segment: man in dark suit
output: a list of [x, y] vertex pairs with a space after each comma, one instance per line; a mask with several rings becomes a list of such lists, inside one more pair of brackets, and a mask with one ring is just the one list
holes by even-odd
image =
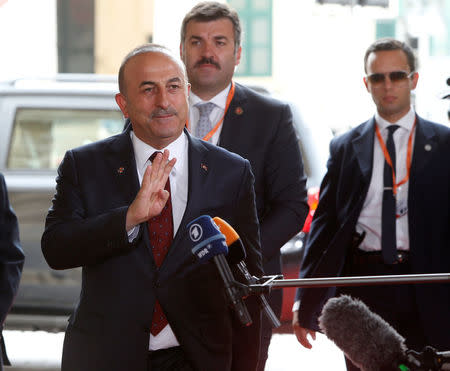
[[[191, 85], [189, 129], [194, 135], [238, 154], [250, 161], [255, 178], [256, 202], [261, 231], [261, 244], [265, 274], [281, 274], [280, 248], [291, 238], [301, 230], [308, 212], [306, 183], [300, 151], [292, 123], [292, 114], [288, 105], [257, 93], [252, 90], [232, 81], [235, 68], [239, 63], [242, 50], [241, 45], [241, 27], [238, 14], [226, 4], [215, 2], [204, 2], [196, 5], [186, 14], [181, 27], [181, 42], [180, 49], [182, 58], [185, 63]], [[266, 360], [272, 332], [270, 322], [264, 316], [263, 322], [261, 354], [258, 370], [263, 370]], [[274, 290], [270, 296], [270, 304], [277, 316], [281, 314], [282, 290]]]
[[18, 289], [19, 284], [24, 261], [24, 254], [19, 242], [19, 231], [17, 218], [9, 202], [7, 190], [3, 174], [0, 174], [0, 275], [0, 339], [1, 337], [0, 346], [0, 370], [3, 370], [3, 364], [11, 365], [7, 357], [3, 337], [1, 331], [8, 312], [10, 309]]
[[119, 90], [116, 100], [124, 115], [131, 123], [123, 133], [99, 142], [68, 151], [58, 171], [57, 191], [47, 218], [42, 241], [42, 250], [49, 265], [56, 269], [82, 267], [82, 288], [79, 302], [69, 321], [64, 343], [62, 366], [63, 371], [182, 370], [252, 370], [257, 365], [246, 355], [259, 352], [259, 340], [249, 329], [259, 326], [260, 311], [252, 300], [245, 300], [254, 322], [249, 328], [240, 325], [231, 310], [224, 294], [224, 285], [214, 264], [200, 264], [191, 252], [192, 248], [186, 225], [200, 215], [218, 216], [230, 223], [240, 234], [247, 246], [246, 262], [252, 274], [260, 275], [262, 271], [252, 174], [249, 162], [241, 157], [192, 137], [184, 129], [188, 113], [188, 83], [183, 63], [164, 47], [148, 44], [134, 50], [126, 57], [119, 71]]
[[[373, 43], [366, 52], [364, 62], [366, 75], [364, 82], [375, 103], [377, 110], [374, 117], [332, 141], [327, 173], [321, 185], [319, 203], [311, 226], [304, 263], [300, 273], [301, 277], [430, 273], [450, 272], [450, 167], [447, 160], [450, 156], [450, 128], [420, 118], [411, 106], [411, 92], [419, 82], [415, 59], [411, 48], [404, 43], [393, 39], [382, 39]], [[428, 284], [356, 287], [319, 289], [298, 289], [299, 308], [294, 313], [294, 329], [300, 343], [307, 348], [312, 347], [306, 335], [315, 336], [318, 315], [327, 299], [339, 293], [346, 293], [359, 298], [394, 327], [405, 338], [408, 347], [420, 351], [428, 344], [440, 350], [450, 350], [450, 322], [448, 318], [450, 311], [450, 286], [446, 284]], [[347, 359], [347, 369], [356, 369]]]

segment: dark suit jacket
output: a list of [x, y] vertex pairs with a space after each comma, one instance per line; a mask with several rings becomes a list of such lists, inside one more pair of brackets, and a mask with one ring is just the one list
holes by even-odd
[[[0, 173], [0, 294], [0, 336], [4, 321], [16, 295], [19, 284], [24, 261], [24, 256], [23, 251], [20, 245], [19, 236], [19, 231], [17, 218], [13, 210], [10, 205], [6, 186], [4, 178]], [[0, 371], [2, 368], [3, 363], [0, 357]], [[7, 358], [2, 360], [8, 365]], [[3, 357], [6, 355], [3, 352]]]
[[[352, 236], [369, 187], [372, 170], [375, 120], [371, 120], [332, 140], [330, 147], [330, 158], [328, 162], [328, 170], [321, 185], [319, 205], [315, 213], [306, 247], [306, 255], [300, 277], [340, 276], [350, 249]], [[429, 122], [418, 117], [409, 184], [408, 207], [411, 273], [443, 273], [450, 272], [450, 168], [448, 160], [450, 156], [450, 129], [442, 125]], [[450, 284], [424, 284], [415, 286], [418, 305], [423, 327], [436, 346], [450, 346], [450, 322], [448, 318], [450, 311]], [[299, 320], [303, 327], [318, 330], [317, 319], [326, 300], [335, 294], [335, 288], [323, 289], [299, 289], [296, 296], [300, 301]]]
[[219, 145], [249, 160], [255, 177], [255, 187], [257, 211], [260, 224], [261, 244], [265, 274], [281, 274], [280, 259], [280, 249], [285, 243], [302, 229], [305, 220], [309, 209], [307, 202], [306, 178], [297, 138], [292, 123], [292, 114], [288, 105], [271, 98], [259, 94], [248, 88], [236, 83], [235, 88], [235, 93], [225, 117], [219, 141]]
[[[56, 269], [82, 267], [82, 286], [79, 303], [69, 321], [64, 343], [62, 370], [87, 371], [146, 370], [150, 327], [155, 299], [158, 299], [172, 328], [186, 355], [197, 370], [241, 370], [254, 368], [259, 342], [257, 337], [251, 338], [252, 332], [238, 324], [230, 310], [224, 295], [224, 287], [214, 263], [200, 265], [191, 252], [192, 247], [186, 228], [186, 224], [202, 214], [221, 217], [229, 222], [243, 238], [247, 247], [247, 263], [252, 274], [260, 275], [262, 271], [259, 247], [259, 236], [254, 199], [253, 180], [249, 162], [236, 155], [189, 136], [189, 178], [188, 201], [184, 215], [171, 247], [160, 268], [156, 268], [150, 246], [146, 224], [141, 225], [141, 237], [130, 247], [125, 229], [126, 211], [140, 189], [132, 145], [128, 131], [91, 145], [68, 151], [58, 171], [56, 195], [48, 215], [42, 241], [43, 253], [50, 266]], [[259, 312], [250, 304], [255, 326], [259, 326]]]

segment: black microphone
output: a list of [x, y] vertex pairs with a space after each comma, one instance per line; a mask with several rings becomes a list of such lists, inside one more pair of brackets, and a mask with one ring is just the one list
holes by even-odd
[[189, 236], [193, 244], [192, 253], [198, 258], [200, 262], [204, 263], [212, 259], [216, 266], [224, 283], [227, 296], [241, 323], [246, 326], [252, 325], [252, 321], [249, 313], [242, 299], [242, 296], [225, 257], [228, 252], [228, 248], [225, 242], [225, 237], [221, 232], [210, 216], [206, 215], [202, 215], [191, 222], [187, 225]]
[[374, 313], [361, 301], [345, 295], [335, 298], [329, 299], [323, 308], [319, 321], [319, 326], [328, 338], [334, 342], [356, 366], [365, 371], [388, 371], [392, 370], [413, 371], [437, 371], [450, 370], [450, 351], [440, 352], [430, 346], [426, 346], [421, 353], [412, 350], [408, 350], [405, 344], [405, 339], [383, 319], [379, 315]]
[[[250, 274], [244, 261], [246, 254], [242, 241], [237, 233], [231, 225], [219, 217], [214, 217], [213, 220], [217, 225], [222, 233], [224, 234], [228, 248], [228, 252], [227, 259], [229, 264], [236, 265], [246, 282], [249, 285], [258, 283], [258, 279]], [[276, 328], [280, 327], [280, 322], [270, 306], [264, 294], [260, 293], [258, 296], [258, 300], [260, 307], [264, 312], [273, 327]]]
[[328, 338], [334, 342], [356, 366], [365, 371], [394, 370], [401, 370], [401, 365], [405, 366], [408, 362], [406, 351], [405, 339], [401, 336], [383, 319], [378, 315], [370, 311], [368, 307], [361, 301], [345, 295], [335, 298], [329, 299], [323, 308], [319, 321], [319, 326]]

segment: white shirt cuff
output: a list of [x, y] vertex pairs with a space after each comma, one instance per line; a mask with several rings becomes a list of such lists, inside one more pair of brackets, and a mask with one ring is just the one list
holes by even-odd
[[138, 225], [134, 227], [129, 231], [127, 232], [128, 236], [128, 239], [129, 243], [132, 243], [137, 236], [138, 236], [140, 228], [140, 225]]

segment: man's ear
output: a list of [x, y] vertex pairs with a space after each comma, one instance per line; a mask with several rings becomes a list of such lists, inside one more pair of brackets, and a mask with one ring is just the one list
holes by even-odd
[[366, 86], [367, 91], [370, 92], [367, 79], [366, 77], [363, 77], [363, 81], [365, 86]]
[[411, 79], [411, 90], [415, 90], [418, 82], [419, 76], [418, 72], [414, 72], [414, 74]]
[[238, 66], [239, 65], [241, 56], [242, 48], [240, 45], [236, 53], [236, 57], [235, 66]]
[[117, 103], [122, 112], [124, 117], [126, 118], [130, 117], [128, 116], [127, 105], [127, 100], [125, 96], [121, 93], [119, 93], [115, 95], [116, 104]]

